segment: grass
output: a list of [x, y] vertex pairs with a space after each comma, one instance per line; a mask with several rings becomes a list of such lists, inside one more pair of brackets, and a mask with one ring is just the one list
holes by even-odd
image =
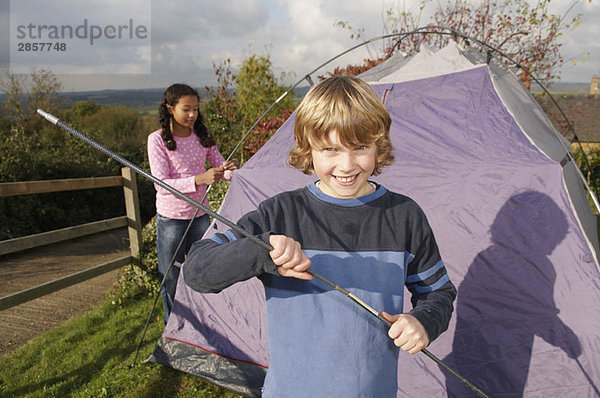
[[158, 364], [142, 362], [152, 351], [163, 330], [162, 310], [156, 311], [146, 335], [135, 367], [130, 369], [145, 322], [154, 300], [149, 294], [142, 297], [127, 299], [119, 303], [110, 298], [90, 312], [72, 319], [60, 326], [32, 340], [22, 347], [2, 357], [0, 369], [0, 397], [7, 397], [236, 397], [238, 396], [206, 382], [196, 377]]

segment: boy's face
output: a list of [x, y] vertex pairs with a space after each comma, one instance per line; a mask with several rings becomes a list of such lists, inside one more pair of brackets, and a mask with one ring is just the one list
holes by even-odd
[[347, 199], [361, 197], [373, 192], [373, 187], [368, 183], [368, 179], [374, 171], [376, 163], [376, 148], [375, 143], [365, 144], [355, 148], [343, 146], [336, 131], [329, 131], [329, 142], [324, 142], [311, 149], [312, 158], [315, 172], [320, 179], [319, 188], [323, 193], [333, 197]]

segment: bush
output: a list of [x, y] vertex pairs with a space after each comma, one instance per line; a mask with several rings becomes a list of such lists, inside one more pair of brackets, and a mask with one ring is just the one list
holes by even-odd
[[64, 228], [71, 226], [119, 216], [125, 214], [123, 191], [121, 187], [113, 187], [92, 190], [59, 192], [16, 196], [0, 198], [0, 240], [9, 239]]
[[585, 155], [588, 160], [584, 159], [584, 153], [577, 147], [573, 152], [574, 157], [579, 167], [591, 188], [600, 189], [600, 148], [592, 148], [587, 149]]
[[231, 64], [229, 59], [214, 67], [217, 78], [217, 87], [207, 87], [206, 90], [211, 98], [204, 106], [207, 127], [216, 140], [220, 150], [225, 156], [230, 154], [249, 129], [256, 121], [276, 100], [280, 100], [265, 116], [264, 120], [269, 122], [263, 122], [249, 134], [242, 146], [243, 151], [234, 155], [243, 162], [252, 156], [256, 151], [270, 136], [274, 131], [265, 125], [271, 125], [279, 119], [286, 118], [297, 104], [291, 93], [282, 98], [280, 97], [287, 89], [279, 82], [287, 77], [283, 74], [280, 79], [276, 78], [271, 68], [270, 58], [251, 54], [243, 62], [237, 75], [231, 71]]
[[152, 296], [158, 294], [160, 283], [158, 279], [158, 266], [156, 252], [156, 219], [154, 216], [144, 227], [142, 233], [142, 245], [137, 264], [131, 264], [125, 267], [120, 277], [119, 282], [120, 288], [115, 291], [113, 295], [113, 302], [120, 303], [129, 299], [136, 299], [147, 294]]
[[586, 179], [588, 184], [597, 197], [600, 191], [600, 148], [596, 147], [591, 147], [586, 149], [585, 156], [580, 148], [574, 148], [573, 154], [579, 168]]
[[[0, 182], [13, 182], [55, 179], [95, 177], [120, 175], [122, 165], [95, 148], [67, 132], [48, 123], [40, 124], [30, 121], [15, 125], [3, 118], [0, 134]], [[16, 196], [0, 198], [0, 240], [9, 239], [120, 216], [125, 213], [122, 187]], [[57, 112], [57, 116], [92, 139], [144, 169], [149, 170], [146, 154], [146, 136], [154, 129], [153, 118], [142, 117], [134, 110], [121, 106], [102, 107], [90, 101], [74, 104], [71, 110], [67, 109]], [[155, 194], [152, 183], [144, 178], [138, 178], [138, 184], [142, 221], [146, 222], [155, 214], [154, 201]]]
[[[132, 298], [136, 298], [143, 295], [154, 295], [158, 294], [160, 283], [158, 279], [158, 266], [156, 252], [156, 217], [153, 217], [144, 227], [142, 233], [142, 244], [138, 264], [134, 264], [126, 266], [119, 282], [120, 288], [115, 292], [114, 301], [119, 302]], [[221, 180], [215, 184], [213, 184], [207, 196], [210, 208], [217, 212], [221, 205], [229, 186], [229, 181]]]

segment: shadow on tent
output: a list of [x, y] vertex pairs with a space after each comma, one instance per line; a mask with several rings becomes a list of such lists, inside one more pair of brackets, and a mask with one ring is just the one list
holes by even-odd
[[[569, 358], [577, 358], [581, 353], [580, 342], [571, 329], [561, 320], [554, 300], [556, 271], [548, 256], [567, 234], [568, 226], [565, 215], [548, 195], [535, 191], [527, 191], [511, 197], [499, 211], [491, 227], [492, 245], [477, 255], [458, 289], [460, 293], [456, 303], [457, 324], [451, 351], [444, 361], [485, 389], [499, 395], [523, 396], [529, 372], [534, 339], [537, 335], [548, 343], [565, 351]], [[445, 382], [450, 397], [469, 397], [469, 390], [450, 376]]]

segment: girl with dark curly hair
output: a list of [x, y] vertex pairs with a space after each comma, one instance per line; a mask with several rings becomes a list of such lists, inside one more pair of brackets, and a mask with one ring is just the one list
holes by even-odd
[[[199, 111], [199, 96], [196, 90], [186, 84], [172, 84], [164, 93], [159, 109], [160, 129], [150, 134], [148, 138], [148, 156], [152, 175], [158, 178], [198, 202], [202, 200], [206, 192], [207, 186], [224, 178], [228, 180], [231, 176], [231, 171], [239, 166], [237, 160], [225, 161], [212, 138], [209, 134]], [[176, 257], [177, 262], [182, 263], [192, 243], [201, 238], [209, 225], [209, 216], [161, 187], [155, 184], [156, 191], [157, 225], [157, 252], [159, 276], [162, 280], [178, 245], [191, 219], [196, 216], [184, 241]], [[179, 267], [172, 267], [161, 290], [166, 324], [172, 307], [179, 273]], [[207, 160], [213, 168], [206, 168]]]

